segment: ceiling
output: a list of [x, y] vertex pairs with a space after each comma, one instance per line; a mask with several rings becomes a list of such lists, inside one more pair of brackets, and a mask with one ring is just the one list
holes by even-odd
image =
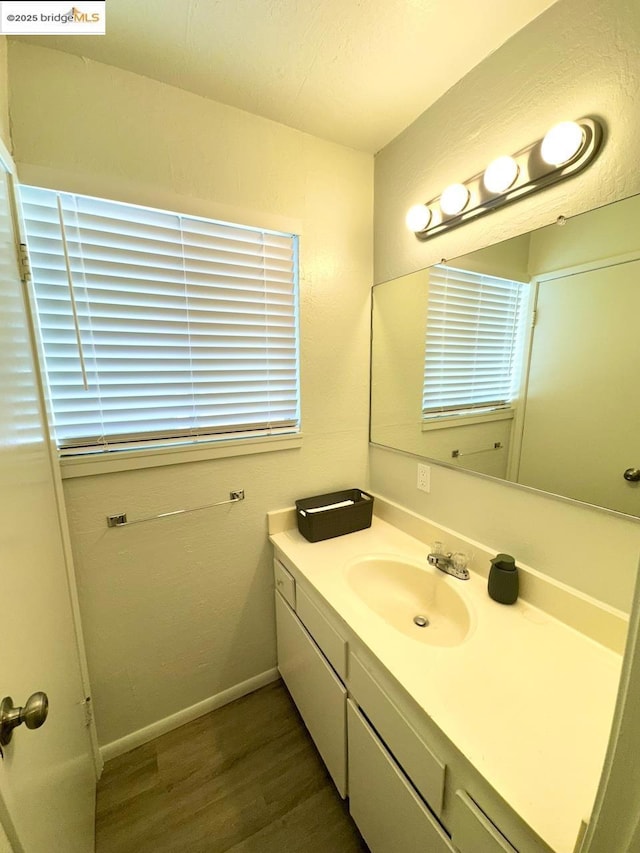
[[330, 140], [372, 153], [383, 147], [478, 63], [556, 1], [547, 0], [319, 0], [107, 0], [106, 36], [32, 36], [19, 39], [120, 67]]

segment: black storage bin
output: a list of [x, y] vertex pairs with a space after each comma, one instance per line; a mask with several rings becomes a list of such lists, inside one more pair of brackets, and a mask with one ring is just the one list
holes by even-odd
[[[296, 501], [296, 513], [299, 532], [311, 543], [343, 535], [367, 528], [371, 526], [374, 497], [359, 489], [351, 489], [307, 498]], [[333, 506], [337, 504], [346, 504], [341, 506]]]

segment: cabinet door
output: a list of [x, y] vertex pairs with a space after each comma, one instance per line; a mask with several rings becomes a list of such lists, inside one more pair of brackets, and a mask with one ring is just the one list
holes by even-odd
[[280, 595], [276, 593], [276, 612], [278, 667], [283, 679], [328, 770], [341, 796], [345, 799], [347, 792], [346, 745], [346, 690], [334, 673], [301, 623]]
[[515, 849], [486, 815], [465, 791], [458, 790], [456, 794], [453, 806], [452, 827], [452, 839], [461, 853], [518, 853]]
[[446, 765], [430, 748], [409, 723], [395, 704], [355, 655], [351, 653], [349, 668], [349, 688], [351, 695], [363, 711], [367, 718], [414, 786], [433, 812], [439, 817], [442, 813], [445, 784]]
[[330, 623], [322, 612], [301, 587], [298, 587], [295, 608], [297, 616], [313, 638], [315, 642], [335, 671], [340, 679], [346, 682], [347, 660], [347, 644], [345, 640]]
[[348, 701], [349, 784], [350, 812], [372, 853], [389, 853], [396, 850], [405, 853], [456, 853], [446, 834], [415, 792], [355, 705]]

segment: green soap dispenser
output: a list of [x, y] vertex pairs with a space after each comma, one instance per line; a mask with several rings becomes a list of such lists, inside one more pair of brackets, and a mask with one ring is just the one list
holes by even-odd
[[488, 594], [494, 600], [503, 604], [513, 604], [517, 600], [519, 591], [519, 578], [515, 560], [510, 554], [499, 554], [491, 560], [491, 566], [488, 583]]

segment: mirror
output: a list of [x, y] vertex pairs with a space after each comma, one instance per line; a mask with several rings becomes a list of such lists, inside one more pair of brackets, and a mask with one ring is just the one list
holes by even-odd
[[370, 440], [376, 444], [637, 517], [640, 511], [640, 395], [638, 386], [640, 295], [640, 196], [636, 196], [446, 262], [447, 267], [525, 283], [527, 312], [514, 398], [505, 408], [460, 414], [423, 415], [423, 385], [430, 269], [424, 270], [373, 287]]

